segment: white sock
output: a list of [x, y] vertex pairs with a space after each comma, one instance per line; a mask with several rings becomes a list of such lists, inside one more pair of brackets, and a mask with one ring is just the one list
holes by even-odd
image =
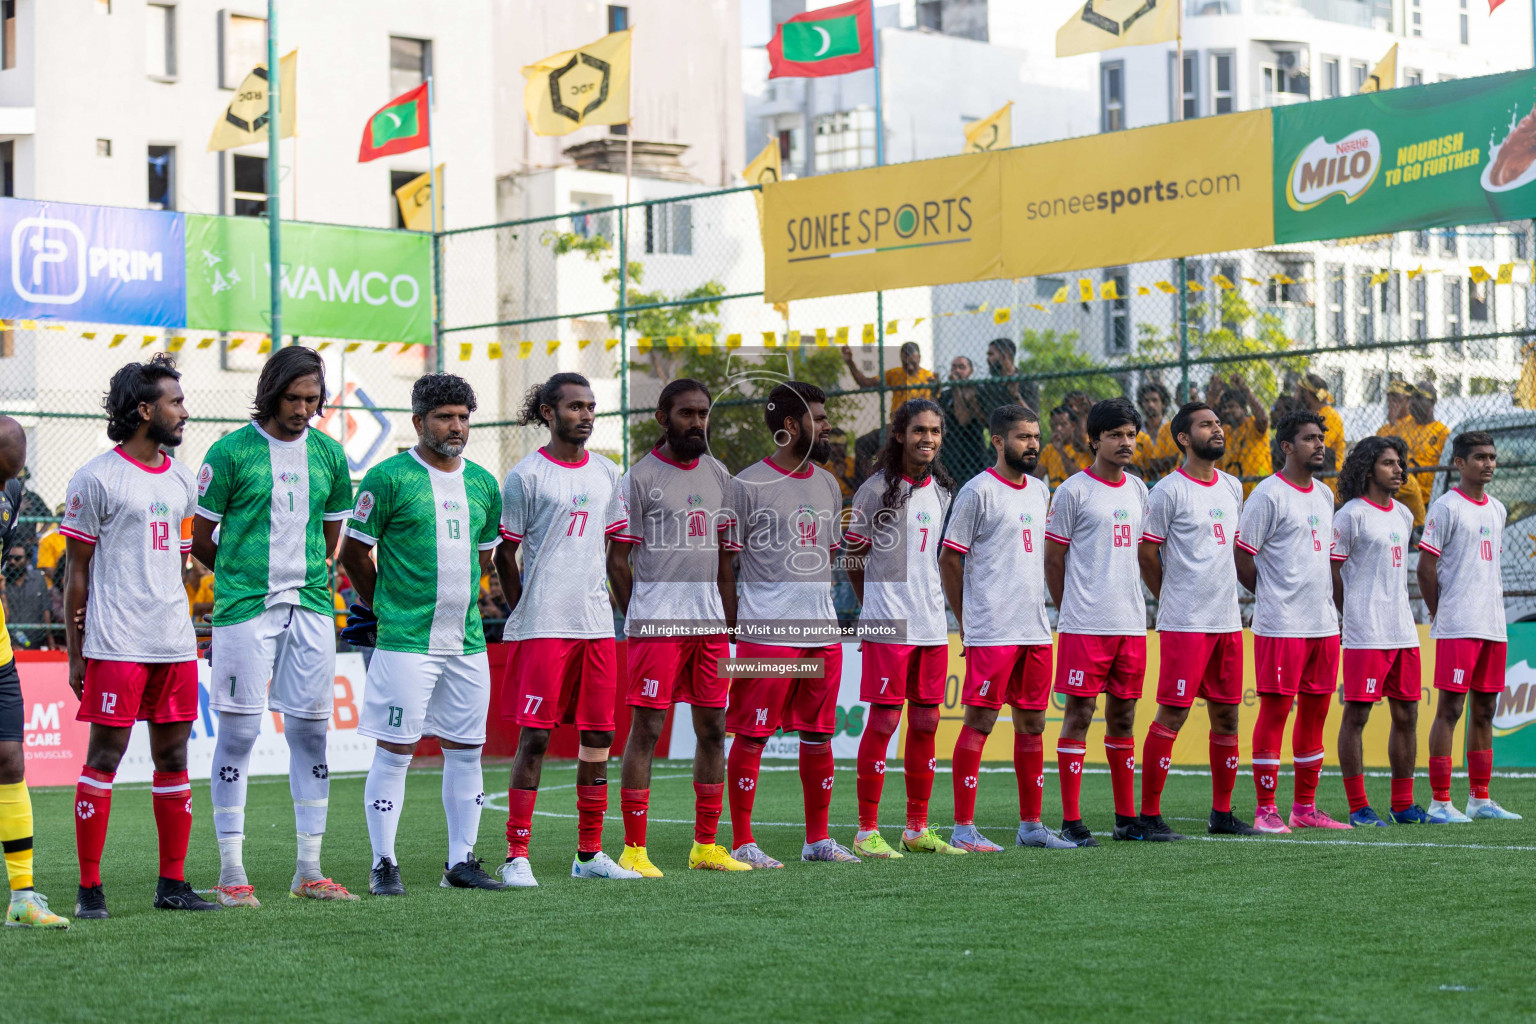
[[442, 797], [448, 829], [448, 863], [450, 867], [463, 861], [472, 854], [477, 838], [484, 797], [480, 747], [468, 749], [443, 749], [444, 763], [442, 787]]
[[395, 849], [395, 841], [405, 789], [406, 773], [412, 759], [410, 754], [396, 754], [378, 746], [365, 783], [365, 815], [373, 853], [372, 867], [377, 867], [383, 858], [387, 858], [398, 865]]
[[216, 833], [219, 843], [221, 862], [219, 884], [227, 886], [248, 884], [242, 861], [242, 851], [247, 783], [251, 753], [260, 730], [260, 715], [220, 712], [211, 776], [211, 792]]
[[323, 878], [320, 868], [320, 850], [327, 820], [329, 783], [326, 747], [328, 720], [308, 720], [287, 716], [284, 733], [289, 747], [290, 781], [297, 835], [297, 872], [305, 882]]

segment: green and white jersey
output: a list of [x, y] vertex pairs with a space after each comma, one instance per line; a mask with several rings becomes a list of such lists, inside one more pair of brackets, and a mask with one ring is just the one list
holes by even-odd
[[499, 486], [490, 472], [465, 459], [453, 474], [432, 468], [411, 449], [374, 466], [363, 478], [346, 531], [351, 540], [377, 547], [378, 575], [372, 607], [379, 619], [377, 649], [428, 655], [468, 655], [486, 650], [477, 602], [480, 576], [479, 553], [497, 545], [502, 503]]
[[211, 446], [197, 478], [198, 496], [197, 515], [220, 524], [212, 623], [230, 626], [253, 618], [269, 607], [291, 603], [327, 616], [333, 614], [322, 522], [346, 520], [352, 507], [347, 461], [342, 445], [324, 433], [310, 428], [294, 441], [277, 440], [253, 422], [222, 437]]

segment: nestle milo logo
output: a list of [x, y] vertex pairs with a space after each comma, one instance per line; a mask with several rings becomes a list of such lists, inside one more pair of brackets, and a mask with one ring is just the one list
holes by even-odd
[[1381, 147], [1377, 135], [1369, 129], [1360, 129], [1333, 143], [1320, 135], [1304, 148], [1292, 166], [1286, 185], [1288, 206], [1299, 212], [1313, 208], [1335, 194], [1344, 195], [1346, 203], [1352, 203], [1368, 190], [1377, 176], [1381, 163]]
[[1308, 526], [1315, 528], [1319, 525], [1321, 521], [1320, 517], [1315, 514], [1312, 514], [1307, 517]]

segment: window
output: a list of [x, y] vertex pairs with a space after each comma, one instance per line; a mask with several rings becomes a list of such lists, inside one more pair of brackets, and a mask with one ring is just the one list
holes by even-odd
[[1234, 68], [1235, 56], [1231, 53], [1217, 53], [1211, 55], [1211, 113], [1219, 115], [1230, 113], [1235, 110]]
[[1489, 280], [1477, 281], [1468, 280], [1468, 320], [1475, 324], [1487, 324], [1490, 319], [1490, 284]]
[[874, 165], [875, 161], [875, 124], [873, 111], [868, 108], [860, 108], [852, 111], [819, 116], [815, 120], [814, 153], [813, 169], [817, 172], [834, 171]]
[[232, 158], [233, 168], [233, 184], [232, 195], [234, 216], [264, 216], [266, 212], [266, 194], [267, 190], [266, 173], [267, 160], [263, 157], [234, 154]]
[[629, 26], [628, 16], [630, 9], [626, 6], [609, 4], [607, 8], [607, 16], [608, 32], [611, 33], [626, 30]]
[[[582, 238], [603, 237], [611, 240], [615, 239], [613, 215], [611, 212], [588, 214], [578, 212], [571, 215], [571, 231]], [[612, 206], [614, 202], [612, 195], [574, 192], [571, 195], [571, 205], [578, 211]]]
[[1370, 66], [1365, 61], [1352, 61], [1350, 66], [1352, 87], [1352, 94], [1359, 94], [1369, 76]]
[[1355, 275], [1356, 344], [1368, 344], [1374, 340], [1374, 307], [1369, 273], [1356, 270]]
[[96, 141], [96, 156], [101, 157], [110, 158], [112, 154], [112, 144], [110, 139], [98, 138]]
[[1510, 233], [1513, 258], [1521, 261], [1529, 259], [1529, 228], [1519, 227]]
[[645, 210], [645, 252], [684, 255], [691, 255], [691, 204], [674, 202], [646, 205]]
[[399, 200], [396, 191], [422, 175], [425, 171], [412, 171], [390, 170], [390, 202], [392, 211], [391, 220], [391, 226], [396, 229], [404, 229], [405, 225], [401, 215]]
[[0, 4], [0, 68], [7, 69], [16, 67], [16, 0], [3, 0]]
[[[1169, 62], [1170, 120], [1191, 120], [1199, 116], [1197, 98], [1198, 92], [1197, 69], [1197, 53], [1187, 51], [1183, 54], [1181, 75], [1177, 55], [1170, 55]], [[1181, 101], [1174, 95], [1181, 92]]]
[[1495, 239], [1492, 231], [1485, 228], [1469, 230], [1465, 238], [1465, 244], [1466, 258], [1473, 260], [1485, 260], [1490, 261], [1495, 259]]
[[1417, 69], [1405, 69], [1403, 73], [1403, 86], [1418, 86], [1423, 84], [1423, 72]]
[[1400, 316], [1401, 308], [1401, 277], [1399, 272], [1388, 270], [1386, 281], [1379, 285], [1380, 295], [1380, 308], [1390, 326], [1391, 317]]
[[[1459, 338], [1462, 334], [1462, 310], [1463, 280], [1458, 277], [1448, 277], [1445, 281], [1444, 305], [1445, 309], [1445, 333], [1446, 337]], [[1451, 345], [1453, 353], [1460, 355], [1462, 350], [1461, 343], [1457, 342]]]
[[1412, 253], [1421, 255], [1428, 254], [1430, 250], [1430, 236], [1427, 230], [1414, 231], [1410, 233], [1410, 248]]
[[1281, 63], [1261, 65], [1261, 89], [1264, 106], [1271, 106], [1294, 101], [1292, 97], [1310, 98], [1310, 79], [1306, 73], [1296, 69], [1298, 54], [1288, 51], [1277, 55]]
[[431, 62], [431, 42], [424, 40], [390, 36], [390, 84], [392, 96], [399, 96], [423, 84], [432, 73]]
[[225, 89], [237, 89], [253, 68], [267, 63], [266, 22], [264, 18], [221, 12], [220, 29], [221, 42], [220, 61], [220, 86]]
[[1422, 0], [1410, 0], [1410, 31], [1412, 36], [1417, 37], [1422, 37]]
[[1458, 398], [1462, 396], [1463, 390], [1462, 378], [1458, 376], [1447, 376], [1441, 382], [1440, 392], [1442, 397], [1449, 398]]
[[1342, 265], [1334, 264], [1325, 266], [1325, 286], [1327, 342], [1340, 345], [1348, 343], [1345, 306], [1346, 296], [1345, 270]]
[[14, 142], [8, 140], [0, 143], [0, 195], [7, 197], [14, 197]]
[[1428, 283], [1423, 273], [1409, 281], [1410, 291], [1410, 336], [1421, 341], [1427, 338], [1427, 322], [1426, 324]]
[[149, 145], [147, 152], [148, 185], [147, 198], [150, 209], [167, 210], [176, 210], [175, 194], [175, 146]]
[[793, 134], [792, 130], [786, 129], [777, 132], [777, 139], [780, 158], [781, 162], [789, 161], [794, 148], [793, 143]]
[[163, 79], [175, 78], [176, 73], [175, 48], [175, 6], [162, 4], [149, 4], [146, 9], [146, 50], [147, 72], [152, 78]]
[[1441, 234], [1441, 255], [1446, 256], [1456, 256], [1458, 248], [1457, 239], [1457, 231], [1453, 228], [1445, 228]]
[[1267, 289], [1267, 301], [1272, 304], [1303, 304], [1307, 302], [1304, 280], [1311, 277], [1309, 265], [1304, 261], [1292, 259], [1285, 259], [1277, 262], [1277, 276], [1282, 276], [1289, 279], [1290, 283], [1282, 283], [1273, 277], [1268, 280]]
[[1127, 294], [1128, 290], [1128, 276], [1124, 267], [1104, 272], [1104, 281], [1114, 283], [1118, 297], [1106, 304], [1106, 353], [1112, 355], [1130, 354], [1131, 348], [1131, 336]]
[[1101, 70], [1101, 130], [1106, 132], [1120, 130], [1125, 127], [1124, 106], [1124, 64], [1119, 62], [1102, 65]]
[[1340, 61], [1338, 57], [1324, 57], [1323, 62], [1323, 79], [1322, 84], [1323, 98], [1335, 98], [1342, 95], [1341, 88]]
[[1042, 302], [1050, 302], [1066, 283], [1065, 278], [1051, 277], [1036, 277], [1035, 282], [1035, 298]]
[[1365, 377], [1364, 400], [1368, 403], [1375, 403], [1384, 401], [1385, 393], [1385, 371], [1376, 370], [1371, 372]]
[[1468, 0], [1459, 0], [1459, 36], [1461, 45], [1469, 45], [1469, 23]]

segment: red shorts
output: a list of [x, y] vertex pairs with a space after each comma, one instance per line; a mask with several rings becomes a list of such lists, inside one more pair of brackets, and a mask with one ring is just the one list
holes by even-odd
[[87, 659], [82, 698], [76, 717], [80, 721], [118, 727], [131, 727], [136, 720], [157, 723], [191, 722], [197, 718], [199, 709], [199, 691], [196, 661], [148, 664], [135, 662]]
[[1433, 684], [1436, 689], [1465, 693], [1470, 689], [1477, 692], [1496, 693], [1505, 691], [1507, 643], [1475, 638], [1437, 639], [1434, 678]]
[[606, 731], [614, 730], [614, 707], [617, 687], [615, 646], [612, 637], [593, 639], [541, 637], [518, 641], [505, 670], [502, 715], [521, 727], [552, 729], [561, 724], [574, 724], [579, 730]]
[[1039, 711], [1047, 709], [1050, 701], [1052, 657], [1052, 646], [1048, 643], [1035, 645], [976, 646], [965, 648], [966, 672], [961, 701], [962, 705], [998, 709], [1005, 703], [1022, 710]]
[[1221, 704], [1238, 704], [1242, 701], [1243, 681], [1242, 634], [1240, 630], [1226, 633], [1160, 632], [1160, 667], [1157, 694], [1158, 705], [1187, 708], [1198, 698]]
[[725, 633], [677, 638], [633, 639], [627, 640], [627, 663], [628, 679], [626, 703], [633, 706], [665, 710], [675, 703], [686, 703], [696, 707], [724, 708], [727, 702], [727, 685], [718, 672], [717, 661], [729, 657], [729, 645]]
[[1420, 650], [1416, 647], [1397, 649], [1344, 649], [1342, 658], [1344, 681], [1343, 700], [1358, 702], [1379, 702], [1383, 696], [1396, 700], [1417, 702], [1422, 695]]
[[1294, 696], [1300, 693], [1312, 695], [1332, 694], [1337, 691], [1340, 655], [1340, 636], [1335, 634], [1321, 637], [1271, 637], [1255, 635], [1254, 642], [1257, 693]]
[[736, 658], [741, 659], [792, 659], [819, 658], [825, 661], [824, 678], [740, 677], [731, 680], [726, 719], [727, 731], [739, 736], [766, 738], [780, 730], [831, 734], [836, 728], [837, 697], [842, 671], [842, 644], [803, 648], [768, 645], [739, 641], [736, 645]]
[[1106, 690], [1114, 697], [1129, 700], [1140, 699], [1146, 670], [1146, 637], [1144, 633], [1129, 635], [1097, 635], [1064, 633], [1059, 634], [1054, 692], [1065, 695], [1094, 698]]
[[921, 704], [937, 705], [943, 701], [948, 665], [948, 645], [919, 646], [884, 643], [866, 640], [862, 645], [860, 701], [877, 705], [899, 706], [905, 701]]

